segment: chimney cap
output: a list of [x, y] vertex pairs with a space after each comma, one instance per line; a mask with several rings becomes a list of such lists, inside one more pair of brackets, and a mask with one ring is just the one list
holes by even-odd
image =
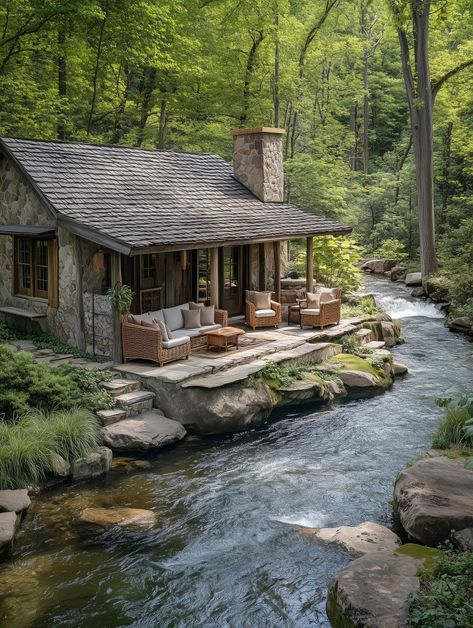
[[257, 127], [255, 128], [242, 128], [232, 129], [229, 133], [233, 136], [243, 135], [250, 134], [281, 134], [281, 135], [285, 133], [285, 129], [280, 128], [268, 127]]

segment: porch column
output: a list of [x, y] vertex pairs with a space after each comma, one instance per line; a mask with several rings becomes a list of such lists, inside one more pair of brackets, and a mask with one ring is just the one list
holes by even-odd
[[218, 247], [210, 248], [210, 298], [211, 304], [218, 308], [219, 304], [219, 284], [218, 261]]
[[273, 241], [274, 265], [274, 285], [275, 301], [279, 303], [280, 302], [281, 282], [281, 249], [279, 241]]
[[85, 318], [83, 298], [83, 264], [81, 243], [79, 238], [77, 235], [73, 235], [73, 241], [76, 269], [76, 303], [78, 322], [78, 326], [76, 338], [78, 348], [82, 351], [86, 351], [85, 328]]
[[[117, 363], [122, 363], [122, 350], [121, 327], [121, 314], [113, 309], [112, 314], [112, 332], [113, 336], [112, 341], [112, 360]], [[121, 261], [121, 254], [117, 252], [112, 252], [111, 255], [110, 266], [111, 282], [112, 288], [118, 283], [122, 284]]]
[[313, 266], [313, 237], [308, 237], [306, 241], [306, 292], [313, 292], [313, 277], [314, 273]]

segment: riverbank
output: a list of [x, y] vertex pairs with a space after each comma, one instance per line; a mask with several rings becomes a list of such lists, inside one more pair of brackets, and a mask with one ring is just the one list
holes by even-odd
[[[131, 623], [144, 615], [156, 625], [174, 624], [185, 627], [199, 623], [216, 628], [238, 616], [242, 624], [284, 626], [329, 626], [324, 607], [330, 579], [352, 559], [343, 548], [317, 543], [299, 534], [300, 526], [317, 527], [353, 526], [364, 520], [392, 527], [392, 480], [401, 469], [429, 447], [433, 431], [443, 413], [432, 401], [445, 387], [445, 372], [458, 391], [471, 385], [472, 345], [444, 328], [435, 307], [412, 300], [401, 285], [367, 278], [367, 290], [378, 294], [383, 307], [401, 321], [401, 331], [407, 342], [392, 349], [395, 360], [407, 364], [410, 374], [381, 395], [362, 400], [352, 399], [326, 407], [310, 402], [302, 406], [274, 410], [272, 420], [240, 434], [202, 438], [193, 436], [146, 459], [126, 460], [116, 455], [110, 474], [87, 483], [56, 489], [35, 497], [16, 542], [13, 557], [1, 566], [0, 604], [3, 622], [12, 624], [19, 611], [25, 621], [41, 623], [74, 622], [87, 626]], [[77, 521], [84, 508], [105, 507], [141, 508], [154, 511], [158, 521], [152, 528], [92, 528]]]

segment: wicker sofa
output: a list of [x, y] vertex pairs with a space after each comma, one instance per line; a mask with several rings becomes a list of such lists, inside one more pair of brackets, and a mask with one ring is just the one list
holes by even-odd
[[[228, 313], [224, 310], [214, 309], [214, 324], [185, 330], [182, 310], [189, 310], [190, 306], [186, 303], [172, 308], [168, 308], [140, 315], [122, 316], [122, 339], [123, 357], [125, 364], [128, 360], [137, 359], [143, 359], [155, 361], [161, 366], [165, 363], [181, 359], [188, 359], [192, 349], [206, 346], [206, 332], [225, 327], [228, 320]], [[142, 325], [142, 323], [152, 323], [155, 319], [166, 324], [172, 332], [172, 338], [166, 341], [161, 331], [152, 327]]]
[[318, 308], [307, 308], [307, 299], [299, 301], [299, 316], [301, 329], [305, 326], [325, 328], [324, 326], [332, 324], [339, 324], [341, 316], [341, 290], [337, 288], [330, 289], [323, 287], [318, 287], [316, 291], [320, 298], [320, 302]]
[[257, 309], [255, 302], [255, 297], [256, 291], [248, 291], [246, 293], [246, 324], [254, 329], [261, 327], [276, 327], [280, 325], [282, 321], [281, 305], [273, 300], [270, 300], [270, 307], [263, 309]]

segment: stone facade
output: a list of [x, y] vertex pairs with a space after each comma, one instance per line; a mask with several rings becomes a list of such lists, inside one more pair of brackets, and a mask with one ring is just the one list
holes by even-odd
[[[13, 238], [7, 235], [0, 235], [0, 304], [11, 306], [46, 315], [49, 331], [60, 339], [74, 346], [80, 346], [81, 340], [79, 306], [84, 292], [101, 293], [104, 280], [103, 254], [99, 253], [99, 246], [81, 239], [77, 247], [76, 236], [59, 226], [57, 230], [58, 246], [58, 291], [59, 299], [58, 308], [51, 307], [47, 301], [14, 294], [14, 261]], [[0, 224], [38, 225], [52, 227], [56, 226], [55, 216], [42, 204], [33, 189], [5, 156], [0, 161]], [[79, 286], [79, 263], [83, 269], [82, 289]], [[104, 348], [112, 343], [110, 338], [107, 345], [106, 339], [101, 339], [98, 346]], [[107, 333], [107, 325], [100, 324], [101, 335]], [[77, 254], [80, 246], [80, 256]]]
[[109, 299], [104, 295], [92, 293], [84, 293], [84, 300], [85, 333], [86, 351], [91, 354], [110, 357], [112, 354], [112, 308]]
[[282, 137], [282, 130], [278, 129], [271, 130], [251, 129], [239, 129], [233, 132], [234, 142], [234, 174], [236, 179], [246, 187], [263, 202], [284, 202], [284, 183]]

